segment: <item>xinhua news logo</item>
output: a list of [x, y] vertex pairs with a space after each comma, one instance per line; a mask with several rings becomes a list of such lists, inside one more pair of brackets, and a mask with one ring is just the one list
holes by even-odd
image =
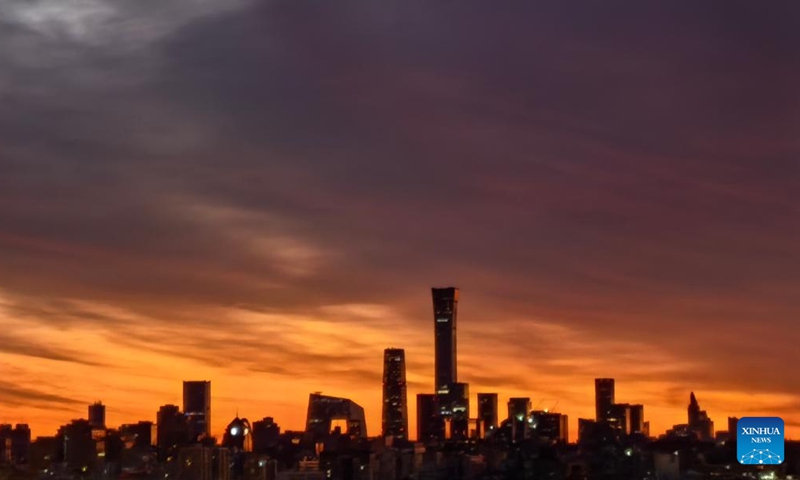
[[747, 465], [772, 465], [784, 463], [784, 421], [777, 417], [746, 417], [738, 420], [737, 429], [737, 456], [739, 463]]

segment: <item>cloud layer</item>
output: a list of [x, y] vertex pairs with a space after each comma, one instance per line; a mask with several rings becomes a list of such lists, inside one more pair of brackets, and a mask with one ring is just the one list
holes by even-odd
[[99, 397], [107, 403], [112, 422], [152, 418], [160, 403], [179, 402], [181, 379], [212, 379], [217, 428], [238, 408], [252, 418], [273, 415], [287, 428], [301, 428], [307, 393], [318, 390], [349, 396], [366, 407], [372, 432], [379, 426], [381, 351], [390, 346], [407, 348], [411, 394], [426, 392], [433, 381], [429, 286], [461, 286], [460, 375], [476, 391], [531, 395], [535, 403], [554, 404], [573, 418], [592, 415], [592, 378], [618, 377], [619, 399], [644, 403], [655, 431], [682, 421], [690, 389], [721, 425], [727, 415], [776, 412], [797, 426], [800, 376], [787, 366], [798, 360], [800, 297], [800, 141], [799, 63], [795, 57], [797, 5], [779, 2], [768, 9], [737, 1], [709, 5], [587, 5], [581, 10], [542, 4], [490, 9], [482, 3], [363, 2], [217, 2], [174, 0], [164, 3], [41, 0], [0, 5], [0, 296], [0, 360], [9, 372], [0, 392], [6, 415], [28, 419], [44, 435]]

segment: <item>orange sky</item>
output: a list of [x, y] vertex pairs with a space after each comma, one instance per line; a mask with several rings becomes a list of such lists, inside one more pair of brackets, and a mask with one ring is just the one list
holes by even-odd
[[[53, 434], [58, 426], [71, 419], [85, 417], [87, 404], [100, 399], [106, 404], [108, 425], [154, 419], [159, 405], [170, 403], [181, 405], [181, 381], [189, 379], [212, 380], [212, 426], [218, 436], [237, 411], [252, 421], [273, 415], [283, 429], [303, 429], [308, 394], [314, 391], [351, 398], [365, 407], [370, 435], [379, 434], [381, 390], [380, 383], [382, 348], [390, 346], [406, 348], [408, 363], [410, 434], [415, 435], [415, 395], [432, 391], [432, 328], [385, 328], [398, 314], [380, 305], [338, 305], [321, 308], [319, 317], [268, 315], [237, 309], [208, 309], [203, 313], [222, 320], [233, 329], [225, 334], [212, 328], [171, 328], [164, 323], [147, 333], [167, 339], [162, 345], [148, 344], [148, 339], [125, 338], [124, 332], [78, 326], [56, 328], [38, 325], [9, 311], [8, 297], [1, 297], [0, 321], [16, 338], [29, 340], [41, 349], [0, 354], [6, 376], [0, 394], [3, 422], [29, 422], [35, 436]], [[534, 407], [553, 408], [569, 415], [571, 440], [577, 439], [577, 418], [593, 418], [593, 375], [560, 373], [564, 368], [616, 377], [618, 402], [644, 403], [647, 420], [656, 435], [675, 423], [685, 423], [689, 391], [674, 374], [695, 367], [651, 346], [596, 338], [590, 340], [584, 333], [539, 320], [521, 323], [513, 335], [534, 338], [543, 335], [556, 337], [564, 350], [559, 355], [536, 358], [535, 342], [504, 348], [491, 338], [500, 331], [481, 332], [464, 307], [459, 327], [459, 379], [469, 382], [473, 401], [477, 392], [499, 392], [502, 416], [506, 399], [512, 396], [531, 396]], [[738, 415], [740, 405], [750, 405], [749, 415], [775, 415], [771, 408], [792, 402], [794, 397], [731, 390], [695, 389], [699, 400], [720, 429], [726, 429], [727, 415]], [[132, 314], [108, 305], [70, 302], [76, 308], [122, 322], [146, 321]], [[286, 352], [272, 353], [267, 340], [259, 353], [259, 338], [279, 338]], [[788, 437], [798, 437], [798, 415], [785, 416]], [[336, 357], [354, 349], [353, 362], [336, 365]], [[88, 364], [80, 364], [68, 359], [73, 355]], [[55, 352], [63, 354], [64, 359], [53, 359]], [[429, 300], [420, 294], [421, 304]]]

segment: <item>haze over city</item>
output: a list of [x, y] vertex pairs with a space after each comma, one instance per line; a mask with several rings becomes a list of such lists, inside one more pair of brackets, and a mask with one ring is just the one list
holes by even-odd
[[459, 286], [458, 375], [473, 391], [531, 397], [534, 405], [568, 413], [572, 439], [579, 419], [594, 417], [594, 378], [614, 377], [618, 398], [643, 404], [653, 434], [685, 421], [689, 392], [694, 391], [710, 417], [766, 415], [784, 418], [789, 438], [800, 438], [800, 326], [800, 142], [800, 62], [793, 47], [800, 43], [796, 2], [772, 11], [747, 2], [708, 2], [701, 5], [586, 3], [580, 11], [554, 2], [495, 7], [483, 2], [278, 2], [179, 0], [161, 3], [44, 0], [0, 3], [0, 423], [29, 422], [35, 435], [49, 435], [96, 400], [104, 401], [109, 425], [154, 418], [160, 404], [180, 402], [182, 380], [212, 381], [212, 431], [218, 436], [236, 413], [253, 418], [273, 416], [284, 429], [303, 429], [309, 392], [347, 397], [363, 405], [371, 434], [380, 430], [383, 349], [405, 348], [409, 398], [434, 389], [434, 345], [430, 286]]

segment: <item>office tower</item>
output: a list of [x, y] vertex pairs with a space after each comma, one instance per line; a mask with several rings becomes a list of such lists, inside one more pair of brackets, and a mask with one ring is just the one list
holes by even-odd
[[[469, 436], [469, 420], [470, 416], [469, 401], [469, 389], [467, 383], [456, 382], [451, 385], [449, 393], [441, 395], [439, 395], [440, 409], [444, 417], [445, 421], [449, 423], [449, 435], [446, 437], [456, 440], [466, 440]], [[442, 407], [441, 403], [443, 401], [447, 402], [447, 407]]]
[[8, 424], [0, 425], [0, 464], [6, 463], [10, 462], [12, 457], [11, 446], [11, 439], [13, 430], [12, 425]]
[[180, 478], [184, 478], [196, 480], [216, 480], [212, 475], [213, 449], [199, 444], [182, 448], [179, 453], [178, 473]]
[[456, 340], [457, 308], [459, 293], [458, 288], [450, 287], [448, 288], [433, 288], [432, 292], [435, 328], [435, 388], [437, 393], [444, 394], [448, 393], [451, 385], [457, 381], [457, 345]]
[[141, 421], [134, 424], [124, 424], [119, 427], [119, 435], [126, 448], [149, 449], [153, 443], [153, 423], [148, 421]]
[[364, 411], [361, 406], [349, 399], [322, 395], [318, 393], [312, 393], [309, 397], [306, 430], [316, 440], [323, 439], [330, 434], [333, 421], [338, 420], [346, 420], [347, 428], [347, 435], [351, 437], [367, 438], [367, 432]]
[[277, 448], [279, 442], [281, 429], [272, 417], [266, 417], [262, 420], [253, 422], [252, 426], [253, 432], [253, 452], [260, 454], [264, 454], [269, 453], [271, 449]]
[[53, 465], [61, 460], [61, 446], [56, 435], [49, 437], [38, 437], [30, 444], [30, 455], [28, 463], [29, 470], [35, 472], [40, 472], [47, 474], [53, 471]]
[[417, 394], [417, 437], [419, 442], [427, 442], [444, 439], [445, 435], [444, 421], [441, 415], [437, 395], [433, 394]]
[[159, 408], [157, 415], [157, 438], [158, 456], [160, 461], [165, 461], [171, 457], [176, 457], [180, 448], [190, 443], [190, 432], [186, 416], [180, 410], [178, 406], [172, 405], [165, 405]]
[[568, 416], [563, 414], [545, 411], [535, 411], [530, 414], [531, 421], [530, 425], [537, 436], [548, 443], [568, 443]]
[[206, 437], [210, 436], [211, 405], [211, 388], [210, 381], [183, 381], [183, 409], [188, 421], [190, 437], [191, 441], [196, 441], [201, 437]]
[[630, 426], [630, 434], [645, 434], [644, 409], [643, 405], [639, 404], [634, 405], [629, 405], [630, 411], [630, 416], [629, 420]]
[[737, 438], [737, 433], [738, 417], [728, 417], [728, 434], [730, 439], [734, 439]]
[[531, 402], [529, 397], [519, 397], [517, 398], [510, 398], [508, 402], [508, 418], [512, 427], [512, 441], [518, 442], [528, 438], [528, 418], [531, 408]]
[[498, 425], [498, 393], [478, 393], [477, 397], [478, 405], [477, 410], [478, 421], [477, 428], [479, 438], [485, 438], [488, 431], [496, 429]]
[[18, 464], [27, 464], [29, 461], [31, 441], [31, 432], [29, 426], [26, 424], [16, 424], [14, 429], [11, 433], [11, 455], [13, 463]]
[[405, 354], [404, 349], [385, 349], [384, 354], [383, 395], [382, 426], [382, 433], [384, 437], [390, 436], [406, 440], [408, 433], [407, 391], [406, 387]]
[[604, 421], [619, 435], [627, 435], [631, 433], [631, 406], [628, 404], [613, 404], [610, 408], [610, 412]]
[[106, 429], [105, 425], [106, 409], [102, 403], [98, 401], [93, 404], [88, 406], [88, 420], [92, 428], [99, 429]]
[[612, 413], [612, 407], [615, 402], [615, 383], [613, 378], [599, 378], [595, 380], [595, 395], [596, 417], [596, 422], [604, 422], [608, 420]]
[[713, 422], [708, 416], [705, 410], [701, 410], [698, 402], [693, 392], [690, 393], [690, 403], [688, 407], [688, 424], [689, 430], [693, 432], [699, 439], [705, 441], [714, 439], [714, 433]]
[[96, 439], [93, 436], [93, 429], [87, 420], [73, 420], [70, 424], [61, 427], [58, 432], [57, 436], [61, 449], [61, 457], [69, 470], [76, 471], [88, 472], [92, 471], [97, 459], [98, 447]]

